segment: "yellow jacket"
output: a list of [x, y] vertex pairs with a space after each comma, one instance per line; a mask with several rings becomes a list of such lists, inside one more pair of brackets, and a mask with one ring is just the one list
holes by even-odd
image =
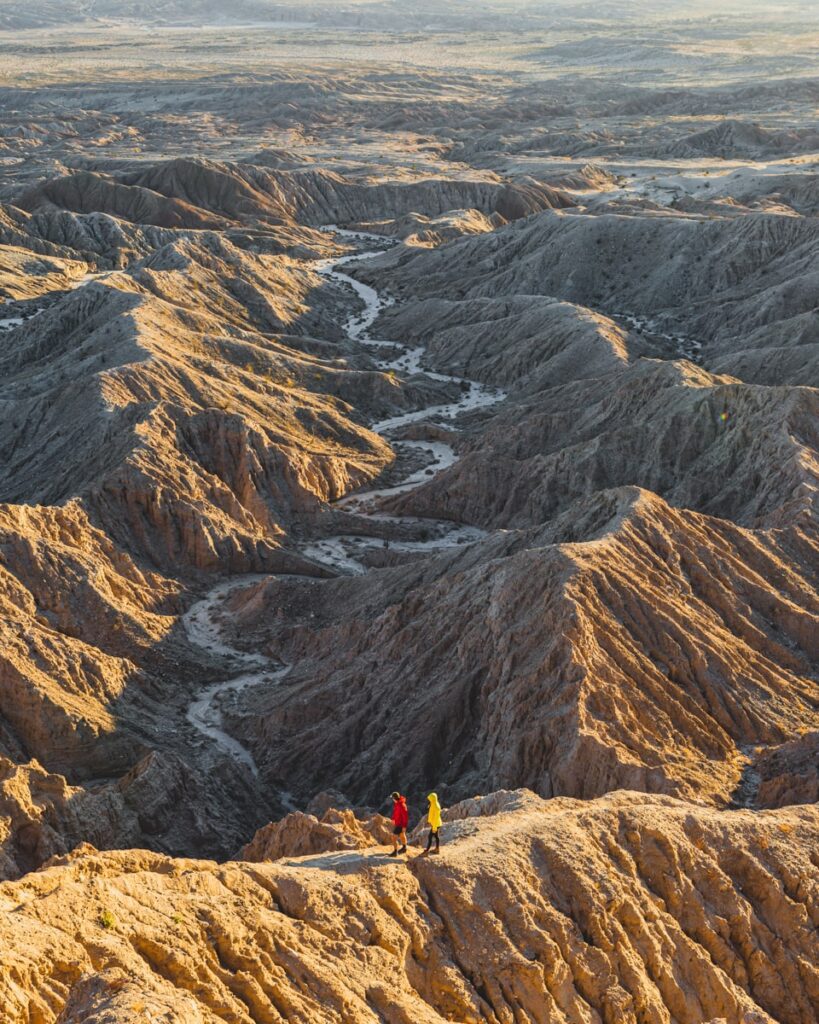
[[442, 825], [441, 808], [438, 799], [437, 794], [431, 793], [428, 797], [429, 802], [428, 823], [432, 829], [437, 829]]

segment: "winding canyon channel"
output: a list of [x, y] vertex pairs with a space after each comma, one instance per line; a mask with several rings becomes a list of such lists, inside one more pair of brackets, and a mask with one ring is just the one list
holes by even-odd
[[[218, 624], [219, 611], [229, 594], [260, 582], [265, 576], [248, 575], [219, 582], [182, 617], [188, 641], [205, 654], [229, 660], [237, 670], [235, 674], [202, 689], [188, 707], [187, 721], [222, 753], [246, 768], [256, 778], [260, 773], [251, 752], [223, 728], [222, 699], [254, 686], [277, 685], [291, 668], [262, 655], [244, 652], [225, 643]], [[408, 348], [401, 343], [373, 338], [370, 329], [390, 300], [341, 270], [346, 264], [376, 258], [384, 248], [355, 253], [315, 264], [319, 274], [354, 292], [363, 303], [363, 309], [350, 315], [343, 328], [349, 339], [377, 350], [377, 368], [404, 377], [421, 372], [431, 379], [459, 384], [462, 393], [458, 401], [446, 404], [434, 404], [371, 424], [371, 430], [385, 437], [407, 424], [430, 420], [451, 421], [464, 412], [494, 405], [505, 398], [505, 392], [464, 378], [435, 373], [421, 368], [424, 347]], [[441, 441], [389, 440], [394, 448], [417, 449], [432, 453], [433, 461], [393, 485], [357, 492], [342, 499], [337, 503], [355, 514], [407, 521], [405, 517], [391, 517], [372, 504], [378, 499], [410, 491], [429, 481], [431, 476], [451, 466], [458, 457], [451, 446]], [[369, 570], [355, 555], [383, 543], [382, 539], [336, 535], [302, 545], [300, 553], [338, 573], [363, 574]], [[424, 540], [390, 541], [393, 551], [436, 551], [478, 540], [486, 533], [478, 528], [428, 520], [431, 536]], [[329, 227], [335, 234], [356, 241], [385, 243], [383, 237]]]

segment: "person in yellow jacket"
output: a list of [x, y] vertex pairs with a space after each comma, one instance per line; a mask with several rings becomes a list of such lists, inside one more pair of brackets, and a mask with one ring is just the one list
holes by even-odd
[[[433, 853], [438, 854], [440, 851], [439, 830], [442, 823], [441, 808], [436, 793], [430, 793], [427, 798], [429, 802], [429, 809], [427, 817], [430, 828], [427, 847], [423, 854]], [[434, 839], [435, 849], [430, 850]]]

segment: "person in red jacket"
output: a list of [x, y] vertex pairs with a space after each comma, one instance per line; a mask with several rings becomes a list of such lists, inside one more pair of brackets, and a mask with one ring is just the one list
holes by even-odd
[[[407, 852], [407, 843], [406, 830], [409, 819], [406, 798], [396, 791], [391, 794], [393, 802], [392, 820], [393, 824], [393, 852], [389, 855], [393, 857]], [[398, 847], [399, 838], [402, 844], [400, 851]]]

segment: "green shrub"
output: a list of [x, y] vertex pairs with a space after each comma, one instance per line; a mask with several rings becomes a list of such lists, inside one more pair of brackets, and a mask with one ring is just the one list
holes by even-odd
[[99, 923], [102, 928], [109, 930], [115, 927], [116, 923], [116, 919], [112, 911], [105, 907], [99, 914]]

